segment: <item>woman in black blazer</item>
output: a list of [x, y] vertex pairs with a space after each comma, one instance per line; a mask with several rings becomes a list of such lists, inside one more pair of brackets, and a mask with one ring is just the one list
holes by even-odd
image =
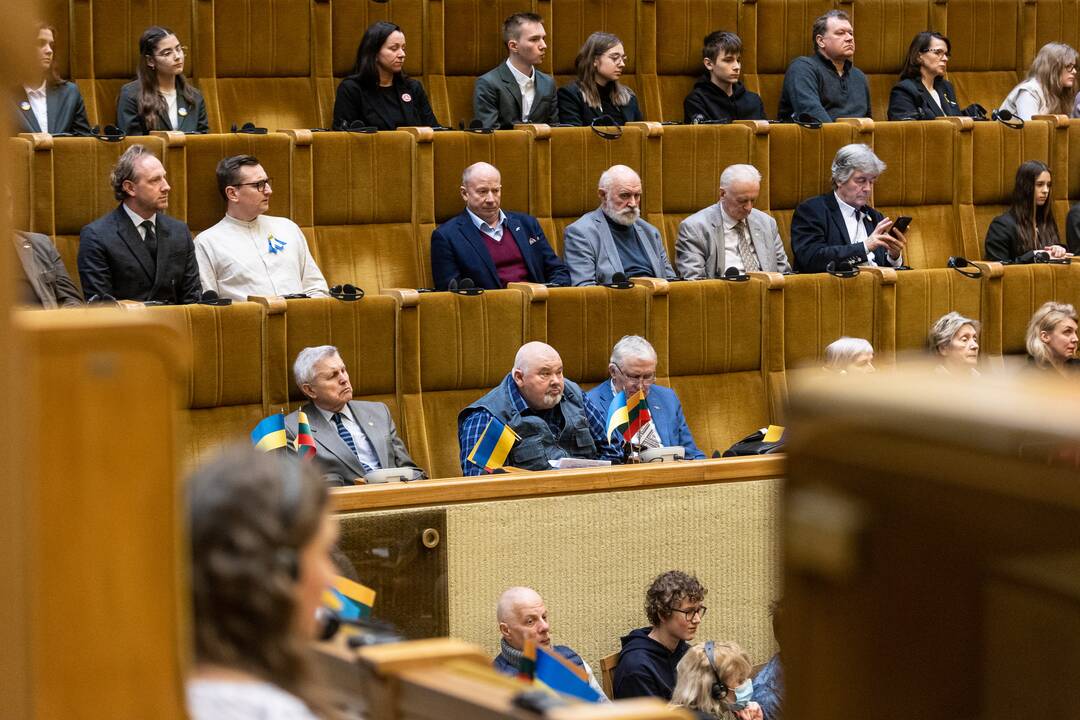
[[1063, 258], [1069, 250], [1061, 241], [1052, 210], [1050, 195], [1052, 180], [1049, 168], [1041, 161], [1027, 161], [1019, 167], [1016, 175], [1011, 207], [1007, 212], [995, 218], [989, 226], [985, 241], [985, 256], [987, 260], [1022, 263], [1032, 262], [1036, 252], [1045, 252], [1052, 258]]
[[559, 118], [562, 123], [578, 126], [588, 126], [599, 116], [608, 115], [619, 125], [643, 119], [635, 94], [630, 88], [619, 83], [626, 61], [624, 47], [618, 37], [610, 33], [594, 32], [586, 41], [580, 50], [575, 61], [577, 80], [557, 90]]
[[[38, 26], [38, 43], [37, 72], [16, 93], [18, 103], [17, 126], [20, 132], [60, 134], [91, 135], [91, 131], [81, 93], [75, 83], [62, 79], [57, 72], [54, 61], [55, 29], [51, 26], [43, 23]], [[42, 127], [34, 107], [44, 99], [45, 127]]]
[[892, 88], [888, 110], [888, 120], [932, 119], [944, 116], [957, 116], [965, 114], [958, 105], [953, 87], [944, 77], [951, 52], [951, 42], [938, 32], [919, 32], [910, 44], [906, 62], [900, 76], [901, 80]]
[[117, 124], [120, 130], [128, 135], [145, 135], [154, 130], [177, 130], [185, 132], [210, 132], [205, 104], [200, 92], [189, 84], [183, 74], [187, 49], [181, 45], [175, 34], [167, 28], [153, 26], [144, 31], [139, 42], [139, 60], [136, 79], [122, 87], [118, 101]]
[[400, 27], [392, 23], [380, 21], [375, 23], [366, 30], [358, 48], [353, 73], [342, 80], [337, 90], [333, 114], [333, 129], [344, 129], [357, 123], [383, 130], [392, 130], [404, 126], [440, 126], [432, 110], [427, 96], [420, 82], [407, 76], [403, 70], [405, 56], [405, 36]]

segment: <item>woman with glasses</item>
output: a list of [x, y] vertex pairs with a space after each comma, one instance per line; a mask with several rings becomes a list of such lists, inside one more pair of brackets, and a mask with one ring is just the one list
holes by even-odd
[[36, 55], [33, 69], [16, 96], [19, 111], [17, 115], [18, 132], [87, 135], [92, 134], [81, 93], [75, 83], [61, 78], [55, 66], [55, 28], [45, 23], [39, 23], [37, 30]]
[[1010, 210], [993, 219], [986, 233], [984, 254], [986, 259], [1002, 262], [1029, 263], [1036, 260], [1036, 253], [1044, 253], [1051, 258], [1063, 258], [1070, 252], [1061, 239], [1052, 210], [1051, 195], [1052, 178], [1049, 168], [1042, 162], [1033, 160], [1024, 163], [1017, 169]]
[[333, 128], [339, 130], [358, 126], [389, 130], [405, 126], [440, 127], [422, 84], [404, 73], [406, 39], [402, 29], [393, 23], [379, 21], [370, 26], [365, 32], [358, 48], [352, 74], [344, 78], [338, 86], [333, 113]]
[[627, 61], [623, 44], [616, 35], [597, 31], [587, 38], [575, 60], [577, 79], [558, 90], [557, 97], [561, 123], [577, 126], [589, 126], [597, 117], [608, 115], [619, 125], [643, 119], [635, 94], [631, 89], [619, 82]]
[[1077, 64], [1080, 57], [1075, 49], [1065, 43], [1051, 42], [1041, 48], [1035, 58], [1026, 79], [1012, 90], [1002, 103], [1001, 108], [1024, 120], [1030, 120], [1034, 115], [1055, 114], [1070, 114], [1077, 95]]
[[953, 86], [944, 78], [951, 53], [951, 44], [948, 38], [937, 32], [923, 31], [914, 37], [909, 47], [906, 61], [900, 75], [900, 80], [891, 91], [888, 112], [888, 120], [932, 119], [944, 116], [957, 116], [964, 114], [958, 104]]
[[139, 61], [135, 80], [123, 86], [118, 100], [117, 121], [118, 128], [127, 135], [144, 135], [156, 130], [171, 130], [206, 133], [209, 129], [205, 104], [201, 93], [187, 82], [183, 74], [187, 52], [173, 32], [166, 28], [154, 26], [144, 31], [139, 42]]

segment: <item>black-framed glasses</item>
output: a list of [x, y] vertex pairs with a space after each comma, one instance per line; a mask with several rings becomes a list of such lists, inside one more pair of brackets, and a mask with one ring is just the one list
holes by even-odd
[[175, 56], [186, 56], [190, 50], [187, 46], [178, 46], [176, 47], [165, 50], [159, 53], [155, 53], [155, 56], [167, 61]]
[[248, 186], [252, 187], [259, 192], [263, 192], [267, 186], [272, 186], [272, 179], [268, 177], [257, 181], [244, 183], [235, 183], [232, 187], [239, 187]]
[[686, 618], [687, 622], [692, 622], [696, 616], [699, 620], [703, 619], [707, 611], [707, 607], [703, 605], [696, 607], [687, 609], [669, 608], [672, 612], [682, 613]]
[[655, 372], [642, 375], [635, 375], [627, 373], [619, 364], [615, 363], [615, 366], [626, 380], [632, 382], [648, 385], [654, 384], [656, 379]]

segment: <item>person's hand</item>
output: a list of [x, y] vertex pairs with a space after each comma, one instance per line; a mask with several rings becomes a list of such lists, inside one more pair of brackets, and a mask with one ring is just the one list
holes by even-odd
[[1057, 259], [1066, 257], [1068, 253], [1067, 249], [1060, 245], [1050, 245], [1043, 248], [1044, 251], [1048, 252], [1053, 259]]
[[735, 717], [741, 720], [764, 720], [763, 712], [760, 706], [757, 702], [750, 702], [747, 708], [734, 712]]
[[889, 256], [894, 260], [900, 258], [906, 245], [906, 237], [898, 230], [893, 230], [893, 221], [887, 217], [879, 222], [866, 241], [867, 250], [872, 253], [876, 249], [880, 247], [885, 248]]

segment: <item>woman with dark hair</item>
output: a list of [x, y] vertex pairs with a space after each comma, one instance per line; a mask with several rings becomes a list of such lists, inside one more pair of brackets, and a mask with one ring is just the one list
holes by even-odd
[[195, 665], [187, 683], [188, 709], [193, 720], [219, 720], [223, 718], [273, 718], [307, 720], [336, 716], [315, 687], [304, 649], [317, 635], [316, 611], [334, 576], [330, 553], [338, 534], [336, 521], [328, 512], [326, 487], [311, 465], [237, 446], [191, 477], [187, 489], [191, 550], [195, 648]]
[[1034, 261], [1036, 252], [1047, 252], [1051, 258], [1063, 258], [1069, 251], [1060, 238], [1052, 210], [1050, 195], [1052, 183], [1051, 174], [1048, 167], [1040, 161], [1026, 161], [1017, 170], [1011, 206], [1007, 212], [993, 219], [988, 229], [985, 241], [985, 259], [1006, 262], [1028, 263]]
[[183, 46], [172, 31], [164, 27], [152, 26], [143, 32], [139, 42], [139, 61], [135, 80], [123, 86], [118, 100], [117, 125], [126, 135], [144, 135], [156, 130], [176, 130], [186, 132], [210, 132], [205, 104], [200, 92], [188, 83], [183, 74], [188, 49]]
[[55, 28], [45, 23], [39, 23], [37, 37], [37, 55], [33, 73], [21, 86], [22, 96], [16, 95], [18, 107], [17, 126], [20, 132], [86, 135], [92, 134], [82, 96], [76, 84], [61, 78], [55, 66]]
[[333, 113], [333, 129], [342, 129], [356, 123], [382, 130], [392, 130], [404, 126], [440, 126], [421, 83], [407, 76], [403, 70], [406, 41], [400, 26], [380, 20], [366, 30], [357, 50], [356, 59], [352, 74], [344, 78], [338, 86]]
[[948, 38], [937, 32], [923, 31], [914, 37], [909, 47], [906, 61], [900, 75], [900, 80], [891, 91], [888, 112], [888, 120], [931, 119], [944, 116], [957, 116], [964, 114], [958, 105], [953, 86], [944, 78], [951, 53], [951, 44]]
[[623, 45], [617, 36], [609, 33], [596, 32], [589, 36], [579, 51], [575, 61], [577, 80], [559, 89], [557, 95], [560, 121], [564, 123], [577, 126], [588, 126], [599, 116], [608, 115], [618, 124], [643, 120], [634, 91], [619, 82], [627, 59]]

